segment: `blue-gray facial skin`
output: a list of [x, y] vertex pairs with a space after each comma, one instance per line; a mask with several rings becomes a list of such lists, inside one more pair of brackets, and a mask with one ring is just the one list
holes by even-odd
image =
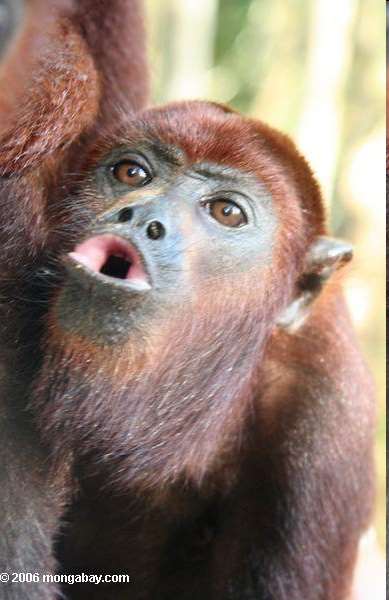
[[[119, 277], [118, 272], [100, 265], [90, 268], [92, 257], [87, 266], [67, 260], [69, 274], [57, 306], [59, 321], [63, 328], [114, 343], [126, 338], [126, 332], [156, 318], [165, 310], [176, 311], [181, 305], [190, 303], [197, 289], [206, 290], [209, 302], [220, 284], [253, 270], [260, 274], [261, 266], [268, 266], [272, 256], [277, 220], [270, 194], [254, 176], [230, 167], [209, 163], [187, 165], [180, 149], [169, 146], [157, 148], [146, 144], [140, 148], [121, 148], [113, 150], [89, 177], [85, 192], [87, 198], [93, 196], [98, 207], [96, 217], [79, 243], [100, 236], [115, 236], [131, 246], [138, 256], [144, 271], [144, 286], [130, 277]], [[106, 262], [111, 250], [107, 247]]]

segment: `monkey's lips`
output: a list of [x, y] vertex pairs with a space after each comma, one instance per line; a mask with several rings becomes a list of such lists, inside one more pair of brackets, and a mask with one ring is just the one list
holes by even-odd
[[127, 288], [134, 291], [148, 291], [151, 287], [141, 255], [132, 243], [121, 237], [111, 234], [102, 234], [90, 238], [77, 245], [74, 250], [67, 255], [67, 264], [73, 270], [78, 271], [78, 275], [103, 283]]

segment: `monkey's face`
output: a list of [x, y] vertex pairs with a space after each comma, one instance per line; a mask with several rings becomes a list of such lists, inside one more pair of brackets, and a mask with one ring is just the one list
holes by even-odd
[[279, 298], [291, 293], [302, 247], [308, 243], [304, 213], [296, 179], [303, 177], [302, 159], [268, 128], [215, 105], [204, 103], [183, 103], [149, 111], [135, 118], [126, 126], [126, 137], [115, 135], [96, 150], [87, 165], [87, 175], [78, 195], [78, 202], [91, 207], [92, 217], [78, 234], [72, 250], [65, 258], [68, 274], [65, 285], [56, 304], [54, 319], [62, 330], [101, 345], [143, 341], [160, 334], [167, 335], [170, 327], [184, 319], [199, 332], [204, 322], [216, 334], [230, 325], [247, 321], [248, 316], [271, 327], [272, 312], [282, 309]]
[[141, 140], [136, 143], [114, 149], [108, 153], [92, 172], [86, 195], [95, 197], [96, 216], [71, 253], [65, 257], [68, 273], [67, 283], [58, 305], [59, 322], [64, 328], [103, 343], [122, 343], [136, 330], [144, 336], [159, 322], [168, 323], [171, 319], [180, 320], [180, 312], [188, 316], [188, 310], [195, 319], [205, 318], [204, 309], [208, 311], [208, 322], [222, 310], [230, 311], [229, 318], [239, 318], [234, 313], [236, 307], [245, 303], [239, 291], [251, 280], [251, 287], [257, 287], [271, 263], [277, 220], [270, 194], [257, 178], [236, 168], [207, 160], [190, 161], [181, 146], [154, 140]]

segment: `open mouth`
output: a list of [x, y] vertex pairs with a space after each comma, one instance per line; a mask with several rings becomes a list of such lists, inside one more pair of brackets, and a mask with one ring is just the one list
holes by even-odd
[[104, 234], [92, 237], [81, 243], [76, 246], [73, 252], [69, 253], [68, 256], [73, 264], [79, 269], [95, 278], [108, 283], [123, 285], [141, 290], [150, 289], [148, 278], [140, 255], [136, 248], [128, 241], [120, 237], [109, 234]]

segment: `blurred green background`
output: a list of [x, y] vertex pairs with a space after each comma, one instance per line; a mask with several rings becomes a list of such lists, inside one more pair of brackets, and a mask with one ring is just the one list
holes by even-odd
[[151, 60], [153, 67], [153, 103], [185, 98], [207, 98], [230, 104], [245, 113], [259, 118], [291, 135], [310, 162], [321, 184], [328, 206], [332, 232], [353, 242], [355, 246], [355, 258], [347, 278], [345, 290], [356, 328], [376, 381], [379, 412], [377, 439], [378, 492], [376, 518], [380, 542], [384, 545], [385, 527], [385, 326], [384, 313], [385, 277], [385, 175], [385, 4], [380, 0], [263, 0], [147, 0]]

